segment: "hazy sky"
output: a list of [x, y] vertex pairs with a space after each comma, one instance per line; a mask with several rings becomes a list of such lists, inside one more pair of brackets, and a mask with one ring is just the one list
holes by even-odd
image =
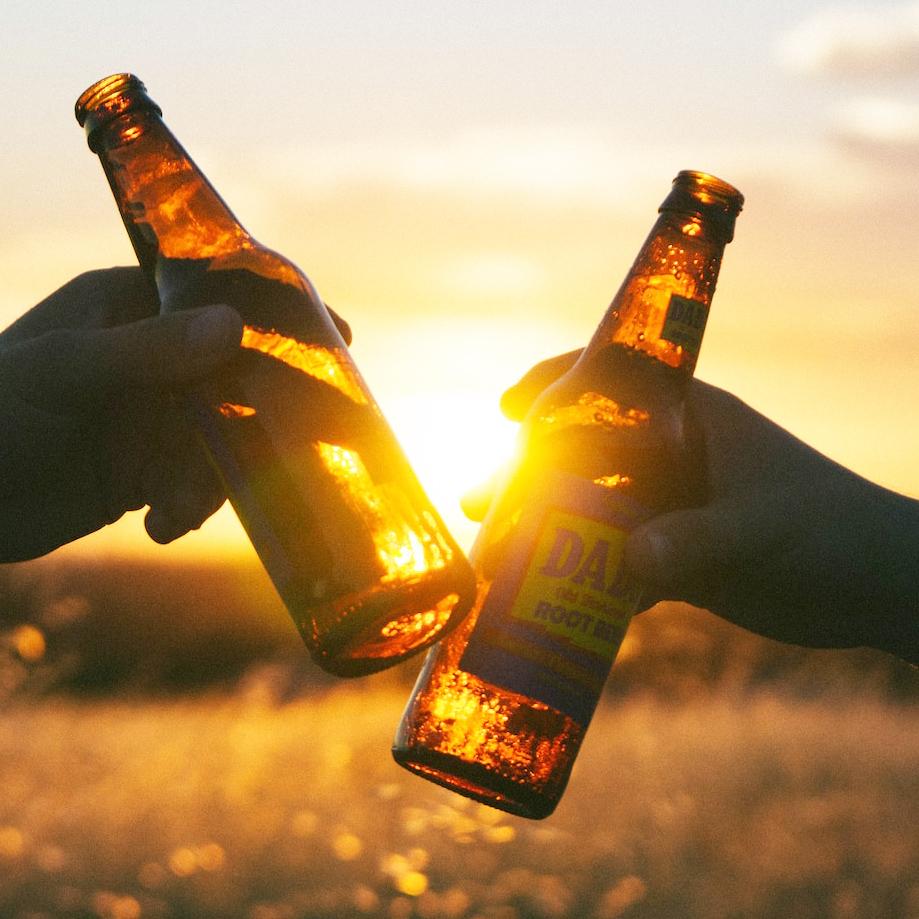
[[698, 375], [735, 392], [832, 456], [885, 484], [919, 494], [919, 362], [913, 254], [919, 245], [919, 3], [729, 2], [444, 2], [82, 3], [5, 0], [0, 17], [5, 118], [0, 191], [5, 202], [0, 240], [0, 323], [5, 324], [71, 276], [90, 267], [132, 262], [132, 254], [97, 163], [72, 117], [73, 100], [93, 80], [124, 69], [141, 75], [169, 123], [251, 232], [294, 258], [355, 328], [355, 355], [447, 519], [469, 537], [454, 507], [457, 492], [493, 462], [494, 445], [510, 436], [495, 409], [499, 391], [538, 358], [585, 342], [632, 259], [674, 174], [683, 167], [710, 170], [738, 186], [748, 197], [714, 303]]

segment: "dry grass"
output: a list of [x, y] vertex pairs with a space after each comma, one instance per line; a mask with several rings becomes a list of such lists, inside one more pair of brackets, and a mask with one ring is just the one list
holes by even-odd
[[526, 822], [470, 803], [398, 769], [387, 750], [415, 669], [410, 666], [360, 682], [340, 683], [324, 677], [309, 663], [294, 631], [258, 570], [31, 564], [0, 570], [0, 864], [1, 919], [294, 919], [367, 916], [388, 919], [742, 919], [919, 919], [919, 675], [879, 654], [803, 652], [755, 639], [700, 613], [671, 607], [636, 620], [559, 811], [543, 823]]
[[468, 802], [397, 769], [386, 751], [404, 697], [390, 685], [352, 684], [278, 705], [274, 671], [253, 673], [234, 694], [155, 702], [16, 702], [0, 717], [0, 915], [7, 917], [245, 917], [249, 919], [356, 916], [521, 918], [526, 917], [906, 917], [919, 915], [919, 714], [874, 701], [838, 707], [758, 695], [741, 704], [722, 699], [670, 707], [647, 697], [602, 707], [560, 810], [544, 823], [529, 823]]

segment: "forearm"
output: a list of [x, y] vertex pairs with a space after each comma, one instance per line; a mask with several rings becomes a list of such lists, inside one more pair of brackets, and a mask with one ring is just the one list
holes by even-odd
[[865, 608], [865, 644], [887, 652], [919, 666], [919, 501], [871, 485], [864, 529], [854, 534], [859, 544], [864, 546], [864, 557], [858, 560], [857, 567], [864, 573], [865, 589], [861, 598]]

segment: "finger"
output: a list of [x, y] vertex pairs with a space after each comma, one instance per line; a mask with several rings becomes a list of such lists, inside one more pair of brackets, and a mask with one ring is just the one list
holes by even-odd
[[2, 341], [6, 345], [35, 338], [57, 329], [74, 329], [105, 328], [131, 322], [158, 314], [159, 308], [155, 288], [138, 267], [114, 267], [85, 272], [65, 284], [30, 310], [3, 332]]
[[654, 518], [636, 528], [630, 535], [625, 547], [625, 563], [634, 576], [649, 588], [651, 594], [676, 599], [692, 599], [679, 595], [681, 590], [694, 583], [707, 571], [737, 569], [755, 559], [770, 554], [793, 536], [782, 502], [771, 494], [755, 493], [738, 498], [713, 503], [705, 507], [677, 511]]
[[460, 499], [461, 508], [466, 516], [473, 521], [482, 521], [486, 516], [492, 504], [504, 490], [510, 486], [512, 473], [519, 479], [525, 476], [525, 466], [517, 460], [512, 460], [501, 465], [485, 480], [468, 490]]
[[55, 410], [62, 405], [92, 405], [131, 386], [169, 386], [186, 383], [205, 376], [237, 352], [242, 333], [242, 320], [234, 310], [224, 304], [153, 317], [110, 329], [58, 330], [15, 346], [2, 354], [2, 370], [7, 382], [19, 396], [39, 407]]
[[463, 495], [460, 500], [461, 507], [465, 515], [471, 520], [481, 522], [485, 517], [494, 496], [494, 482], [489, 481], [470, 490]]
[[352, 331], [348, 322], [345, 320], [330, 307], [326, 304], [324, 304], [339, 332], [347, 345], [352, 344]]
[[582, 351], [577, 350], [550, 358], [535, 365], [515, 384], [502, 394], [500, 406], [505, 415], [512, 420], [522, 421], [536, 397], [549, 385], [554, 382], [575, 364]]
[[199, 449], [196, 454], [187, 458], [165, 457], [147, 471], [145, 478], [146, 501], [150, 506], [145, 522], [147, 532], [154, 541], [161, 543], [171, 542], [188, 532], [199, 528], [224, 503], [225, 495], [221, 484]]
[[175, 491], [171, 501], [167, 504], [159, 504], [151, 507], [145, 516], [145, 528], [151, 539], [160, 544], [167, 544], [201, 527], [203, 523], [219, 509], [226, 499], [222, 492], [200, 491], [192, 487]]

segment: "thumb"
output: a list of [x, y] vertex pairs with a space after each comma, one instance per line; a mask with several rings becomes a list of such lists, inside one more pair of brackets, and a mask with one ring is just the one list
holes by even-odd
[[528, 370], [520, 380], [503, 393], [500, 403], [502, 412], [511, 420], [522, 421], [538, 395], [573, 366], [581, 354], [580, 349], [552, 357], [537, 364]]
[[236, 311], [223, 304], [147, 318], [130, 324], [110, 328], [83, 330], [57, 330], [15, 346], [2, 356], [6, 376], [19, 395], [35, 404], [53, 408], [62, 404], [87, 404], [127, 386], [149, 386], [181, 384], [203, 377], [237, 352], [242, 333], [242, 320]]
[[704, 507], [681, 510], [656, 517], [639, 526], [630, 535], [625, 546], [625, 563], [633, 575], [655, 592], [678, 590], [707, 572], [729, 570], [743, 565], [773, 548], [790, 534], [786, 510], [774, 496], [767, 494], [746, 494], [742, 498], [717, 501]]

